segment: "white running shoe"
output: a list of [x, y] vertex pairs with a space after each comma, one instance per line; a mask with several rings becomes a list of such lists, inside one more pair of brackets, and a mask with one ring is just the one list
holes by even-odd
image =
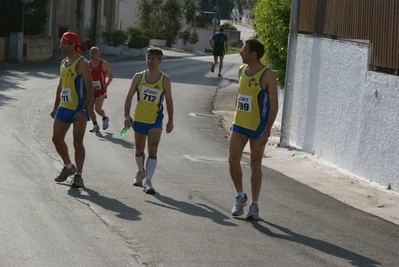
[[103, 120], [103, 130], [106, 130], [109, 126], [109, 117], [106, 116]]
[[134, 180], [133, 183], [134, 186], [140, 186], [140, 188], [143, 184], [143, 179], [145, 179], [146, 175], [145, 171], [141, 172], [138, 171]]
[[88, 131], [90, 132], [96, 132], [96, 133], [100, 132], [100, 129], [98, 125], [97, 124], [92, 126], [94, 127]]

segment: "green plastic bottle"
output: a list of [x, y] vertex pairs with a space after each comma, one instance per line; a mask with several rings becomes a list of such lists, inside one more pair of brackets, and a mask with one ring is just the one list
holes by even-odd
[[124, 137], [126, 136], [128, 131], [129, 131], [130, 127], [125, 127], [121, 130], [120, 134], [123, 138]]

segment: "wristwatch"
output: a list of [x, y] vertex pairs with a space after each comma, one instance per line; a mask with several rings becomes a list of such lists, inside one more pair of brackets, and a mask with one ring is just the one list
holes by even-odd
[[87, 109], [86, 108], [82, 108], [82, 110], [81, 111], [85, 113], [87, 112]]

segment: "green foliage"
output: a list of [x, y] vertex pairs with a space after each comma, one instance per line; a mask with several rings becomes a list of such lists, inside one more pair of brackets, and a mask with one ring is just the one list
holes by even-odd
[[187, 42], [193, 44], [197, 43], [199, 40], [198, 34], [195, 29], [190, 34], [190, 29], [188, 29], [182, 32], [179, 32], [178, 36], [182, 41], [185, 46]]
[[128, 37], [123, 30], [116, 30], [110, 33], [104, 32], [103, 32], [101, 36], [104, 40], [104, 41], [107, 45], [117, 47], [124, 44], [128, 39]]
[[179, 32], [178, 36], [182, 41], [184, 45], [186, 44], [189, 38], [190, 34], [190, 32], [186, 30], [182, 32]]
[[[175, 43], [178, 37], [178, 34], [182, 26], [181, 21], [185, 18], [187, 22], [194, 20], [198, 8], [196, 0], [138, 0], [136, 7], [137, 23], [138, 27], [145, 29], [149, 29], [156, 33], [160, 33], [164, 35], [162, 39], [166, 40], [166, 46], [170, 46]], [[159, 39], [158, 37], [153, 39]]]
[[144, 29], [137, 27], [128, 27], [125, 31], [125, 33], [128, 37], [129, 40], [127, 46], [130, 48], [134, 48], [139, 49], [143, 48], [148, 47], [149, 41], [149, 39], [153, 39], [150, 37], [153, 36], [154, 32]]
[[196, 44], [199, 40], [199, 37], [197, 31], [194, 29], [192, 33], [189, 35], [188, 42], [192, 44]]
[[229, 22], [226, 22], [222, 24], [221, 27], [225, 30], [232, 30], [237, 31], [237, 29], [234, 25]]
[[289, 28], [291, 4], [291, 0], [282, 0], [278, 1], [274, 0], [259, 0], [254, 12], [255, 18], [255, 22], [254, 24], [258, 39], [262, 40], [265, 45], [265, 54], [263, 58], [264, 62], [272, 68], [276, 73], [278, 80], [278, 84], [282, 89], [284, 86], [286, 67], [287, 51]]
[[200, 0], [199, 2], [200, 8], [201, 6], [201, 11], [205, 11], [216, 12], [219, 14], [221, 19], [230, 19], [231, 10], [234, 8], [234, 3], [239, 2], [241, 1], [227, 0]]
[[[21, 32], [22, 22], [22, 16], [23, 4], [18, 0], [1, 0], [0, 19], [0, 37], [9, 37], [11, 32]], [[48, 17], [47, 8], [47, 4], [50, 0], [36, 0], [29, 4], [25, 4], [24, 27], [23, 31], [25, 35], [34, 36], [38, 35], [44, 32], [45, 28], [44, 28]]]

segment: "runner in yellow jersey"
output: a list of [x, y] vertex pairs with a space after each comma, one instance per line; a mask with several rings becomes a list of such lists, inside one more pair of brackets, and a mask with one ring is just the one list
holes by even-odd
[[[60, 46], [61, 52], [67, 56], [62, 62], [60, 69], [60, 79], [57, 89], [53, 111], [50, 114], [54, 119], [52, 140], [58, 153], [63, 161], [64, 167], [55, 181], [62, 182], [75, 173], [71, 186], [75, 188], [80, 188], [84, 187], [82, 173], [85, 157], [85, 150], [83, 142], [87, 121], [89, 118], [87, 109], [93, 96], [93, 87], [89, 65], [86, 59], [78, 53], [80, 50], [78, 36], [72, 32], [67, 32], [62, 35]], [[65, 136], [72, 123], [73, 127], [73, 142], [75, 150], [75, 155], [76, 167], [71, 161], [68, 151], [68, 147], [65, 141]]]
[[236, 109], [231, 130], [231, 135], [229, 147], [229, 156], [230, 174], [237, 192], [236, 197], [235, 205], [232, 210], [232, 216], [242, 216], [248, 197], [244, 192], [242, 180], [242, 171], [240, 163], [245, 145], [249, 140], [250, 146], [251, 187], [252, 201], [246, 219], [259, 219], [259, 213], [258, 202], [262, 181], [262, 175], [261, 166], [265, 147], [278, 111], [278, 105], [277, 82], [275, 74], [272, 70], [263, 65], [260, 60], [264, 53], [264, 46], [262, 42], [256, 39], [247, 39], [240, 53], [244, 64], [239, 71], [239, 86], [236, 103]]
[[[155, 48], [151, 48], [147, 50], [146, 59], [147, 70], [135, 74], [132, 80], [130, 88], [126, 96], [124, 107], [125, 118], [124, 125], [128, 127], [133, 126], [135, 142], [135, 157], [138, 168], [133, 184], [136, 186], [143, 186], [143, 180], [145, 177], [144, 191], [148, 194], [156, 194], [151, 182], [157, 163], [157, 152], [162, 132], [163, 122], [163, 102], [165, 98], [168, 117], [168, 121], [166, 125], [166, 133], [170, 133], [173, 129], [173, 103], [171, 91], [171, 82], [169, 77], [159, 70], [159, 66], [162, 61], [162, 50]], [[137, 103], [135, 107], [133, 119], [131, 118], [130, 111], [132, 104], [132, 98], [137, 92]], [[145, 164], [145, 156], [144, 149], [148, 137], [148, 159]]]

